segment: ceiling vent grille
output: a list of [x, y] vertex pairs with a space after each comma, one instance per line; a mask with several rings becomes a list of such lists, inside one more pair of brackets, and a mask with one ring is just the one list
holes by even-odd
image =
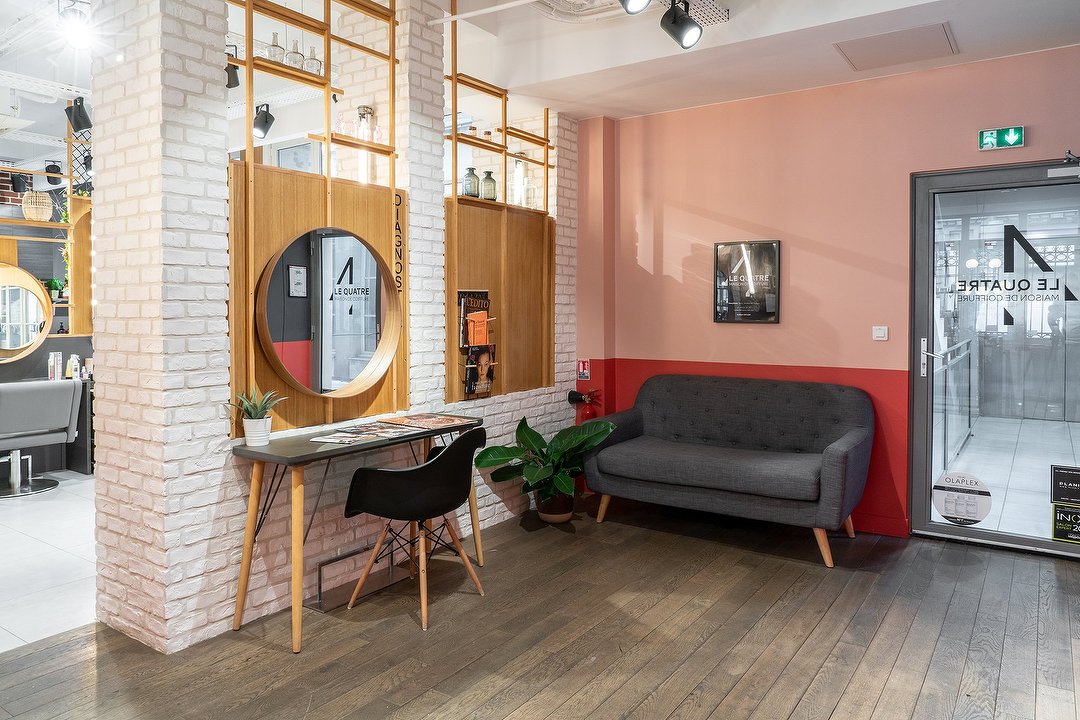
[[690, 6], [690, 16], [700, 25], [704, 28], [728, 22], [730, 21], [730, 11], [718, 5], [715, 0], [694, 0]]

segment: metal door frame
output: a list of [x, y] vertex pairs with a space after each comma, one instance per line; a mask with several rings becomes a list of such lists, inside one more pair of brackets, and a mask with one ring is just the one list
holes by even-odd
[[909, 353], [909, 508], [913, 534], [965, 540], [987, 544], [1075, 557], [1080, 555], [1080, 546], [965, 526], [931, 523], [929, 488], [933, 425], [931, 372], [923, 379], [920, 372], [923, 357], [922, 338], [932, 338], [933, 318], [934, 207], [936, 194], [944, 193], [1080, 183], [1080, 165], [1064, 163], [1058, 160], [937, 172], [915, 173], [911, 175], [911, 265], [912, 269], [911, 290]]

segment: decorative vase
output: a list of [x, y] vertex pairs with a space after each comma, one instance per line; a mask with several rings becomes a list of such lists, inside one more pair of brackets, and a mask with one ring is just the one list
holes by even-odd
[[59, 299], [59, 291], [54, 289], [49, 290], [50, 299], [55, 302]]
[[572, 520], [574, 497], [558, 493], [547, 500], [541, 500], [538, 493], [535, 498], [540, 519], [549, 524], [560, 524]]
[[303, 54], [299, 51], [298, 40], [294, 40], [293, 43], [292, 50], [285, 55], [285, 64], [286, 64], [297, 69], [303, 69], [305, 58]]
[[285, 56], [285, 49], [279, 43], [277, 32], [272, 32], [272, 43], [266, 47], [265, 53], [268, 60], [279, 63], [283, 63]]
[[492, 171], [485, 171], [484, 177], [480, 182], [481, 190], [480, 195], [482, 199], [491, 200], [493, 201], [497, 199], [497, 184], [492, 175]]
[[28, 191], [24, 193], [22, 200], [22, 211], [25, 219], [34, 221], [45, 222], [51, 220], [53, 213], [53, 205], [49, 194], [44, 192]]
[[310, 55], [303, 60], [303, 70], [311, 74], [320, 75], [322, 71], [322, 63], [316, 56], [316, 48], [311, 46], [309, 54]]
[[272, 418], [268, 416], [260, 419], [243, 418], [243, 423], [245, 439], [246, 446], [263, 446], [268, 445], [271, 428]]
[[472, 197], [480, 197], [480, 180], [473, 167], [469, 167], [462, 179], [462, 195]]

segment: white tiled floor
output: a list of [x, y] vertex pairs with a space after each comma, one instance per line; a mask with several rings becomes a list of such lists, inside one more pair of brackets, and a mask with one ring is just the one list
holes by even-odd
[[[1075, 465], [1080, 455], [1080, 423], [1040, 420], [980, 417], [974, 424], [971, 437], [961, 452], [949, 465], [949, 470], [968, 472], [979, 478], [991, 490], [993, 503], [990, 515], [974, 527], [1046, 539], [1050, 538], [1051, 520], [1050, 487], [1050, 465]], [[933, 521], [944, 522], [940, 515], [934, 510]]]
[[0, 652], [92, 622], [95, 618], [95, 578], [94, 535], [95, 515], [93, 478], [66, 471], [46, 474], [61, 481], [57, 490], [22, 498], [0, 499]]

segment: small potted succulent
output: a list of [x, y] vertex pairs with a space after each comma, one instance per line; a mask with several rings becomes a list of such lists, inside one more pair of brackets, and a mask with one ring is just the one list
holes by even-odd
[[246, 445], [251, 446], [268, 445], [272, 419], [269, 414], [270, 410], [277, 404], [288, 398], [281, 397], [273, 390], [268, 391], [264, 394], [260, 394], [258, 390], [253, 389], [246, 393], [237, 394], [236, 402], [226, 403], [227, 407], [234, 408], [240, 412], [242, 418]]
[[48, 291], [52, 300], [55, 301], [59, 298], [60, 294], [64, 287], [64, 283], [58, 278], [50, 278], [45, 280], [43, 284]]
[[598, 445], [614, 431], [616, 425], [603, 420], [595, 420], [562, 429], [547, 441], [522, 418], [517, 428], [514, 446], [488, 446], [477, 455], [475, 462], [477, 468], [497, 468], [490, 474], [493, 481], [508, 481], [523, 478], [522, 493], [535, 492], [538, 511], [541, 519], [549, 523], [568, 522], [572, 517], [575, 486], [574, 478], [583, 471], [583, 455]]

